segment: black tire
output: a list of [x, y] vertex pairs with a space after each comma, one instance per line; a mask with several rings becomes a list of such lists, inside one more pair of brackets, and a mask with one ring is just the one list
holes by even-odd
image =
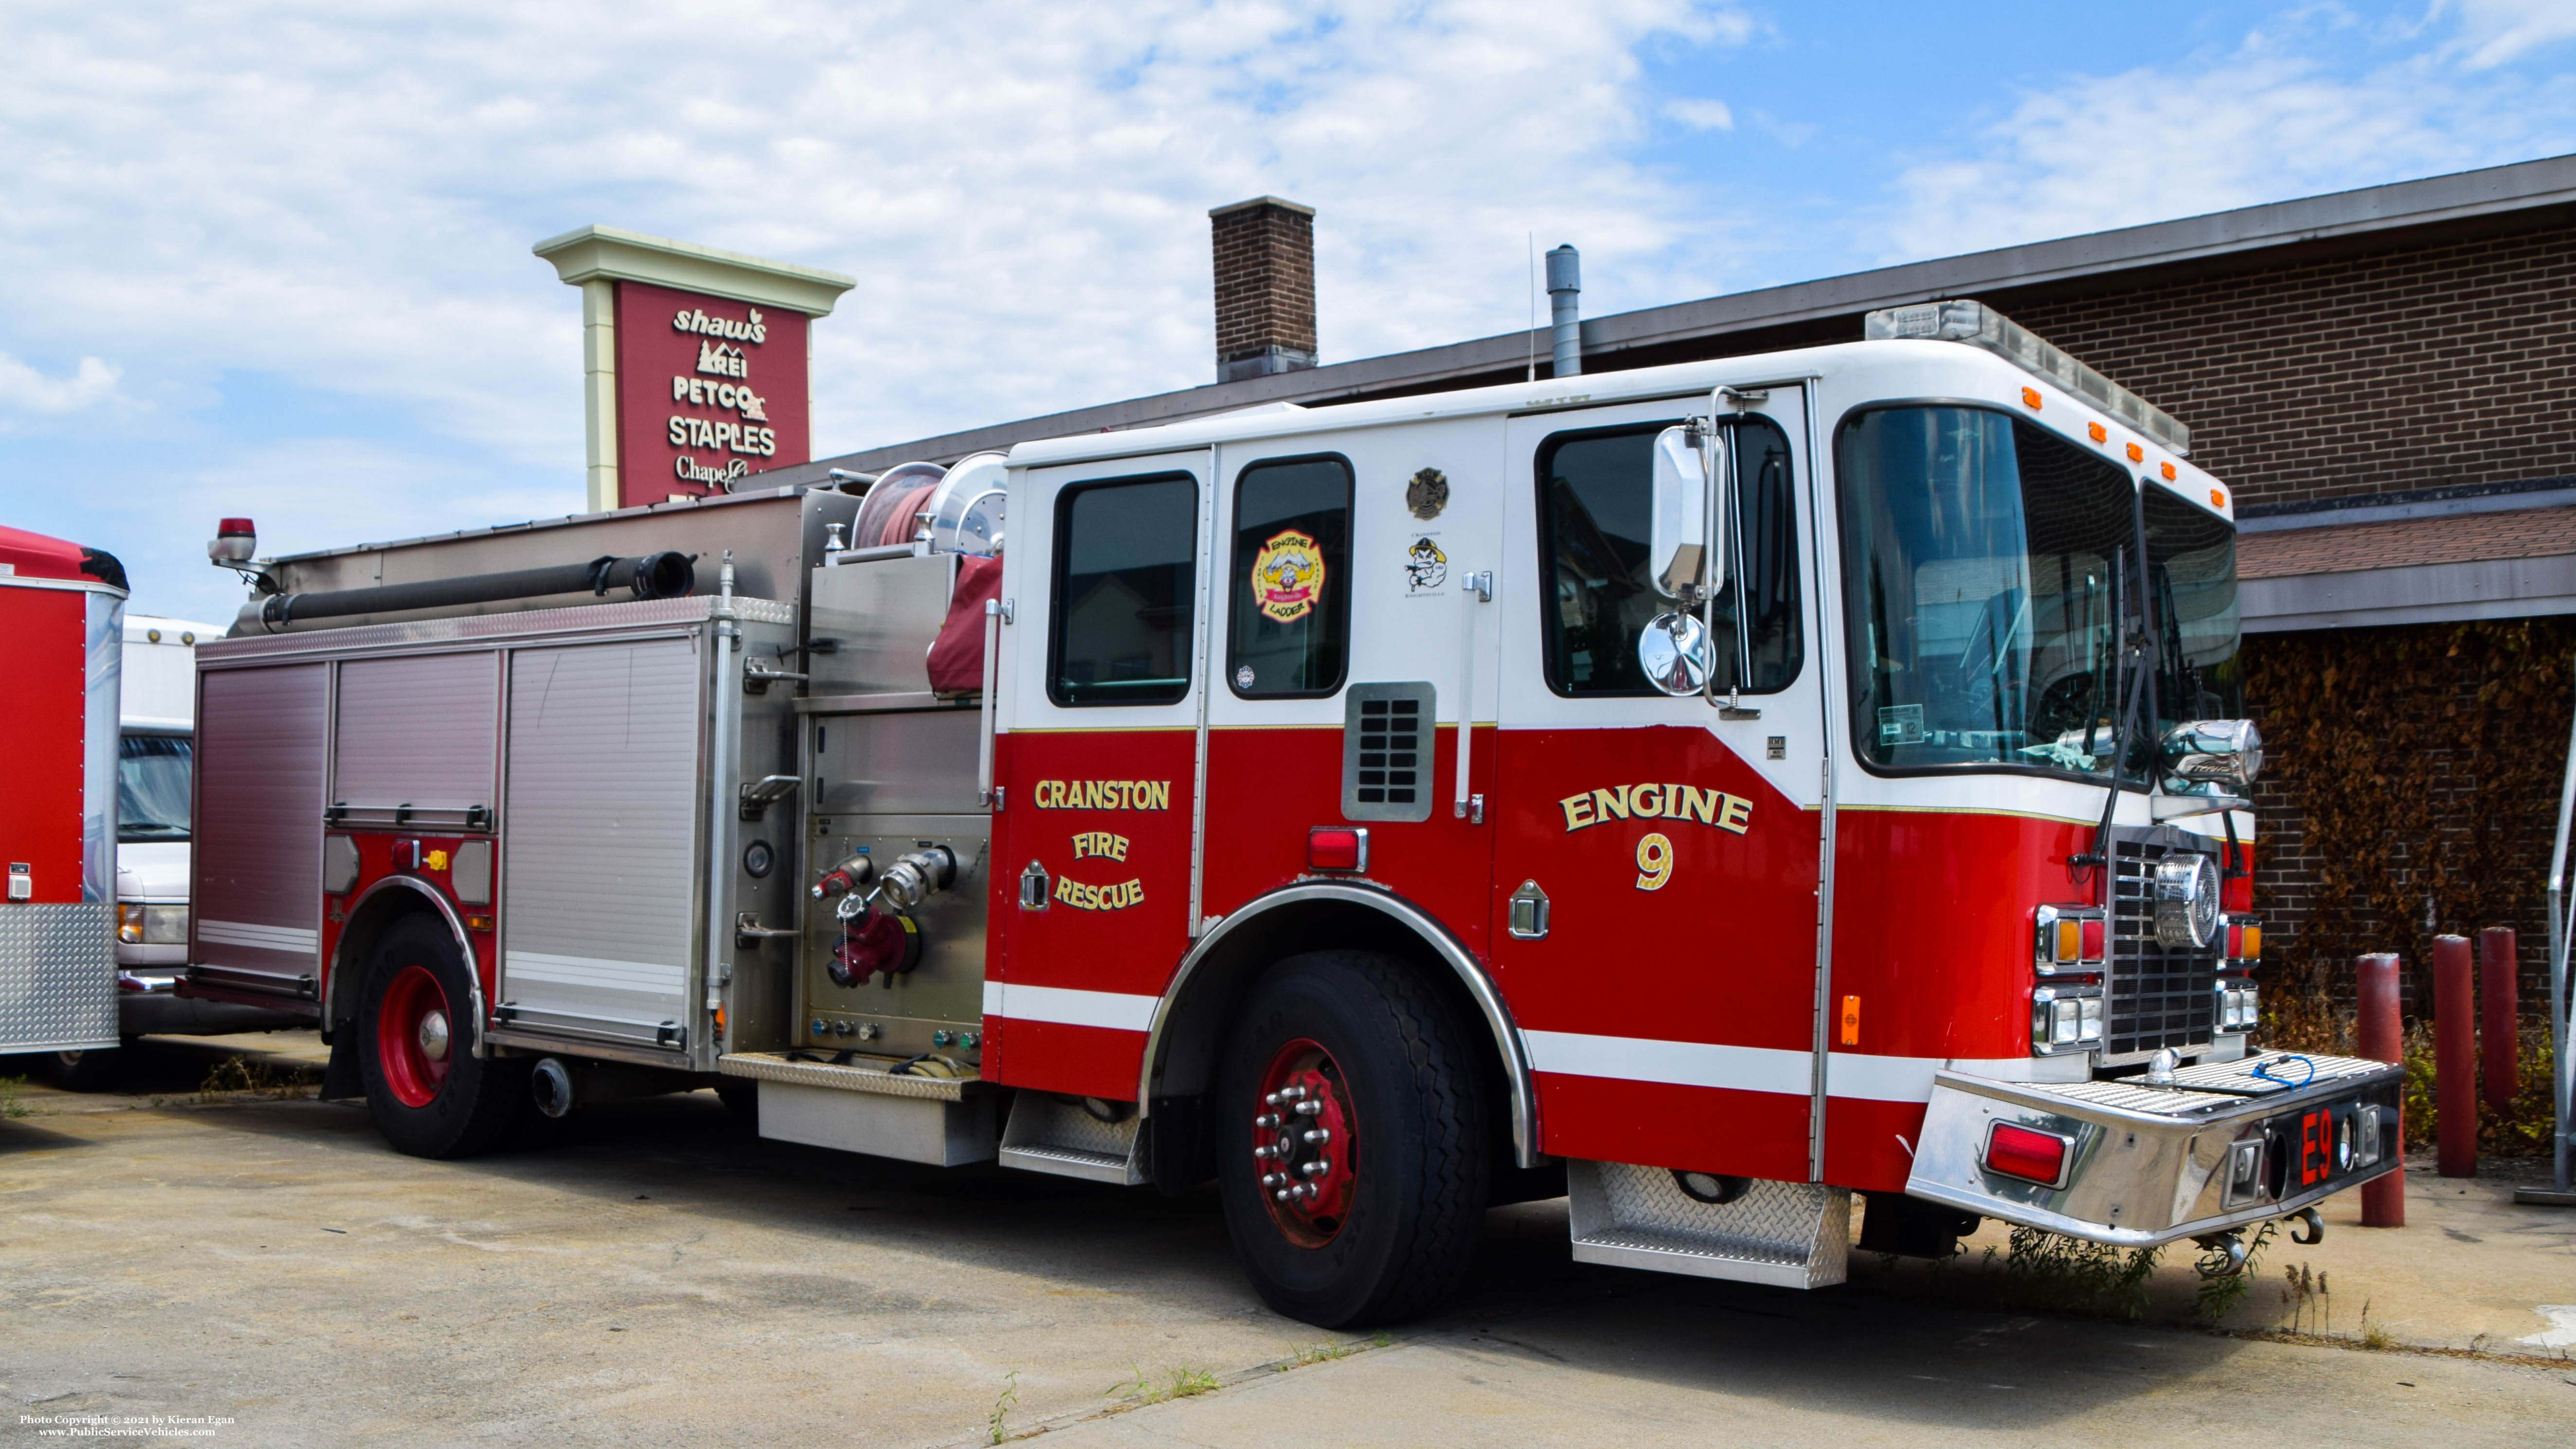
[[[1401, 1320], [1420, 1313], [1454, 1290], [1469, 1264], [1481, 1233], [1488, 1192], [1487, 1108], [1467, 1036], [1448, 1005], [1405, 965], [1377, 954], [1338, 950], [1303, 954], [1278, 963], [1254, 986], [1232, 1031], [1218, 1072], [1214, 1135], [1219, 1193], [1237, 1260], [1266, 1304], [1285, 1315], [1325, 1328]], [[1320, 1045], [1347, 1087], [1348, 1142], [1341, 1144], [1355, 1181], [1328, 1240], [1308, 1246], [1292, 1239], [1262, 1178], [1275, 1164], [1255, 1159], [1253, 1149], [1270, 1132], [1253, 1121], [1266, 1111], [1264, 1081], [1300, 1039]]]
[[[442, 920], [416, 913], [385, 930], [368, 962], [355, 1017], [348, 1029], [357, 1033], [359, 1066], [370, 1114], [389, 1143], [404, 1154], [433, 1158], [461, 1157], [488, 1150], [504, 1141], [522, 1122], [530, 1100], [524, 1059], [473, 1056], [472, 983], [461, 950]], [[444, 1077], [423, 1103], [407, 1103], [389, 1079], [380, 1019], [396, 979], [415, 966], [433, 976], [449, 1008]]]
[[[56, 1051], [50, 1055], [51, 1076], [57, 1085], [68, 1091], [85, 1093], [108, 1090], [121, 1082], [130, 1059], [123, 1048]], [[130, 1048], [137, 1038], [123, 1038], [124, 1048]]]

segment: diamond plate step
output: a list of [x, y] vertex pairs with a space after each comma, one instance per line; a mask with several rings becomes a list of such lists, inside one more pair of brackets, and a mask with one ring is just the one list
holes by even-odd
[[1742, 1196], [1724, 1204], [1703, 1203], [1684, 1192], [1669, 1169], [1617, 1163], [1569, 1162], [1570, 1223], [1574, 1260], [1688, 1275], [1802, 1288], [1829, 1286], [1846, 1281], [1849, 1235], [1849, 1191], [1820, 1185], [1751, 1179]]

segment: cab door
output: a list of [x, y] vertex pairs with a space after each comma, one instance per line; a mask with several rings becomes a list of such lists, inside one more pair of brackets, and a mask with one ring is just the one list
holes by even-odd
[[1206, 582], [1201, 566], [1209, 523], [1209, 454], [1202, 450], [1028, 471], [1010, 502], [1015, 531], [1005, 568], [1011, 623], [1004, 631], [994, 776], [1003, 793], [995, 820], [993, 953], [985, 993], [987, 1072], [1014, 1085], [1123, 1101], [1134, 1099], [1146, 1030], [1169, 973], [1188, 948], [1205, 648]]
[[[1805, 395], [1797, 382], [1744, 393], [1514, 418], [1509, 440], [1517, 494], [1505, 551], [1535, 564], [1505, 596], [1493, 939], [1495, 960], [1536, 1072], [1545, 1151], [1564, 1156], [1800, 1181], [1811, 1178], [1817, 1040], [1819, 831], [1824, 729]], [[1655, 617], [1678, 607], [1653, 589], [1645, 556], [1655, 438], [1695, 413], [1725, 442], [1718, 525], [1729, 573], [1709, 611], [1715, 689], [1675, 698], [1657, 690], [1638, 661], [1638, 639]]]

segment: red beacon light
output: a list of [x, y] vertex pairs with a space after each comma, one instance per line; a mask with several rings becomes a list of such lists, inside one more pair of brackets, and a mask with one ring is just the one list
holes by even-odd
[[1991, 1127], [1986, 1147], [1985, 1164], [1987, 1171], [2052, 1187], [2064, 1186], [2072, 1145], [2071, 1138], [1999, 1121]]
[[256, 551], [256, 534], [253, 520], [246, 518], [224, 518], [219, 521], [217, 536], [207, 544], [210, 560], [220, 565], [230, 566], [250, 563]]
[[1318, 872], [1365, 872], [1368, 864], [1368, 832], [1365, 828], [1345, 827], [1315, 827], [1310, 830], [1307, 853], [1309, 869]]

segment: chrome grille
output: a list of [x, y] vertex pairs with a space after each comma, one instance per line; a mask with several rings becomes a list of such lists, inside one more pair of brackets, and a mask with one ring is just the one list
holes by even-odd
[[2166, 845], [2134, 840], [2115, 842], [2116, 881], [2112, 957], [2106, 984], [2105, 1059], [2116, 1061], [2168, 1048], [2184, 1054], [2209, 1045], [2215, 1032], [2217, 952], [2168, 951], [2156, 942], [2153, 917], [2152, 881], [2158, 864], [2171, 852]]

